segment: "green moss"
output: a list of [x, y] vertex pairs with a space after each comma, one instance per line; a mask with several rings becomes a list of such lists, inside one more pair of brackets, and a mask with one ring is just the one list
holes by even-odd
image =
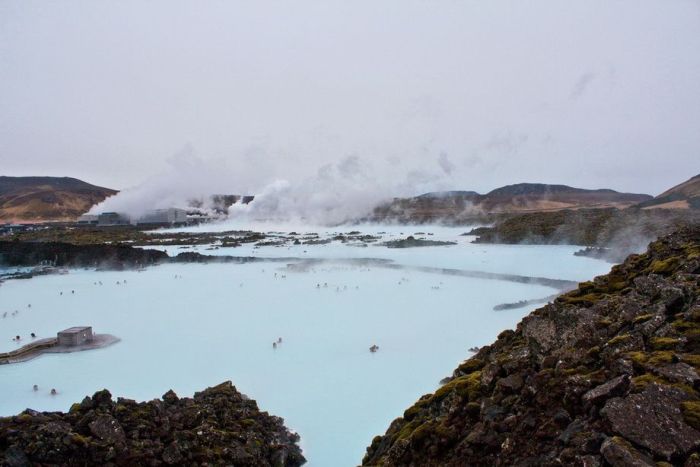
[[648, 313], [650, 314], [646, 314], [640, 315], [634, 318], [633, 323], [637, 324], [640, 323], [647, 321], [653, 317], [656, 316], [652, 313]]
[[681, 390], [694, 398], [697, 394], [695, 390], [689, 386], [681, 383], [674, 383], [669, 381], [664, 378], [649, 373], [632, 378], [632, 387], [635, 392], [640, 392], [650, 384], [655, 383], [660, 385], [671, 386]]
[[630, 340], [631, 336], [628, 334], [622, 334], [613, 338], [607, 342], [607, 345], [612, 346], [624, 343]]
[[477, 417], [479, 414], [481, 410], [481, 404], [480, 404], [476, 402], [469, 402], [466, 407], [466, 413], [473, 417]]
[[687, 401], [682, 403], [681, 404], [681, 409], [683, 416], [684, 420], [691, 426], [696, 429], [700, 429], [700, 401]]
[[642, 375], [632, 378], [632, 386], [634, 390], [638, 392], [643, 390], [647, 386], [652, 383], [656, 383], [662, 385], [666, 384], [665, 380], [654, 375], [649, 373]]
[[472, 358], [465, 361], [458, 367], [457, 371], [462, 373], [466, 375], [476, 371], [481, 370], [485, 366], [485, 362], [477, 358]]
[[630, 449], [632, 448], [631, 444], [623, 438], [617, 436], [613, 436], [610, 441], [615, 444], [622, 446], [629, 450]]
[[657, 274], [667, 275], [671, 273], [677, 269], [682, 258], [678, 256], [674, 256], [668, 258], [664, 260], [654, 260], [647, 269], [647, 272], [651, 272]]
[[627, 358], [628, 358], [634, 363], [638, 365], [643, 365], [647, 363], [648, 358], [648, 354], [642, 351], [636, 351], [632, 352], [629, 352], [625, 354]]
[[421, 423], [418, 419], [405, 424], [402, 428], [401, 428], [397, 434], [395, 439], [398, 440], [404, 439], [409, 437], [417, 427], [421, 425]]
[[652, 337], [650, 340], [650, 345], [653, 349], [658, 350], [666, 350], [675, 348], [679, 344], [679, 339], [667, 337]]
[[648, 361], [649, 364], [654, 365], [658, 365], [668, 363], [672, 363], [674, 359], [674, 353], [671, 351], [655, 351], [650, 354]]
[[610, 318], [606, 317], [603, 317], [596, 322], [596, 327], [600, 328], [604, 328], [610, 326], [613, 322]]
[[88, 446], [89, 442], [89, 438], [87, 438], [77, 433], [73, 433], [70, 438], [72, 443], [84, 447]]
[[404, 412], [403, 417], [407, 422], [415, 418], [429, 403], [429, 398], [421, 399], [414, 404], [414, 405], [410, 407]]
[[471, 399], [475, 398], [479, 390], [481, 373], [479, 370], [468, 375], [456, 378], [443, 386], [436, 391], [432, 398], [432, 401], [438, 401], [444, 398], [451, 393], [455, 393], [462, 397], [467, 397]]
[[684, 333], [690, 331], [696, 330], [700, 330], [700, 324], [692, 321], [680, 320], [672, 322], [672, 326], [679, 332]]
[[75, 413], [80, 412], [81, 406], [79, 403], [73, 403], [70, 408], [69, 411], [71, 413]]
[[608, 289], [610, 292], [614, 292], [619, 291], [624, 289], [628, 286], [628, 282], [625, 280], [610, 280], [608, 283]]
[[696, 368], [696, 369], [700, 369], [700, 355], [694, 354], [683, 354], [679, 356], [681, 361], [686, 363]]
[[572, 293], [570, 294], [563, 295], [557, 298], [558, 301], [570, 304], [590, 305], [601, 299], [603, 296], [603, 294], [597, 293], [591, 293], [579, 296], [578, 294]]
[[431, 436], [436, 430], [438, 426], [438, 422], [430, 421], [419, 426], [410, 434], [413, 443], [417, 444], [426, 439], [430, 438]]

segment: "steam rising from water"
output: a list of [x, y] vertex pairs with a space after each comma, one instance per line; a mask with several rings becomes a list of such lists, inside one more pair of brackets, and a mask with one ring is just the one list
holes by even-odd
[[[410, 196], [426, 191], [445, 189], [452, 180], [452, 171], [447, 154], [443, 152], [427, 158], [432, 161], [425, 168], [403, 167], [394, 161], [369, 162], [356, 155], [347, 156], [334, 163], [322, 165], [311, 175], [297, 180], [282, 178], [265, 179], [257, 170], [242, 166], [232, 166], [225, 160], [205, 160], [196, 156], [192, 148], [188, 146], [169, 160], [167, 169], [163, 173], [149, 178], [142, 184], [126, 189], [91, 208], [89, 215], [105, 212], [118, 212], [136, 219], [151, 210], [175, 207], [184, 209], [192, 206], [192, 200], [203, 202], [203, 210], [212, 209], [209, 197], [215, 194], [238, 195], [255, 195], [255, 200], [248, 205], [236, 204], [229, 209], [229, 219], [254, 222], [266, 220], [321, 225], [335, 225], [357, 219], [370, 213], [374, 207], [397, 196]], [[392, 177], [386, 175], [393, 171]]]

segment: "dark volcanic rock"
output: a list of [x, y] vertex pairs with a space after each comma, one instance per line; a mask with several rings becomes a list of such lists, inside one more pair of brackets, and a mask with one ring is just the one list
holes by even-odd
[[682, 230], [650, 244], [646, 254], [632, 255], [605, 275], [584, 283], [524, 318], [515, 331], [504, 331], [492, 345], [483, 347], [455, 370], [451, 378], [433, 394], [423, 396], [369, 446], [362, 465], [391, 466], [468, 466], [475, 465], [510, 466], [603, 466], [700, 465], [700, 379], [700, 228]]
[[582, 397], [583, 401], [593, 404], [597, 404], [611, 397], [625, 394], [630, 384], [630, 378], [627, 374], [615, 378], [586, 392]]
[[0, 418], [0, 466], [54, 465], [220, 465], [292, 467], [302, 465], [305, 461], [297, 444], [299, 437], [285, 428], [282, 419], [259, 411], [256, 403], [238, 392], [230, 381], [195, 394], [193, 398], [178, 398], [173, 391], [168, 391], [161, 400], [140, 403], [120, 398], [114, 403], [108, 391], [104, 390], [78, 404], [74, 404], [69, 413], [51, 412], [40, 413], [28, 410], [14, 417]]
[[388, 241], [381, 244], [389, 248], [411, 248], [416, 247], [437, 246], [441, 246], [456, 245], [456, 242], [448, 241], [437, 241], [433, 240], [417, 239], [413, 236], [409, 236], [405, 239], [395, 240]]
[[641, 394], [632, 394], [624, 398], [615, 398], [608, 401], [601, 413], [610, 423], [613, 431], [640, 446], [647, 448], [653, 453], [669, 461], [685, 455], [700, 444], [700, 433], [686, 424], [683, 420], [680, 408], [680, 404], [689, 398], [688, 394], [681, 390], [674, 387], [651, 383]]
[[58, 267], [97, 267], [115, 269], [121, 269], [125, 267], [141, 267], [159, 263], [168, 260], [168, 255], [162, 251], [137, 248], [125, 245], [96, 244], [88, 245], [76, 245], [68, 243], [54, 242], [36, 242], [0, 241], [0, 265], [11, 266], [34, 266], [48, 261]]
[[600, 451], [606, 461], [614, 467], [655, 467], [656, 463], [650, 458], [643, 455], [633, 448], [629, 443], [618, 437], [614, 437], [606, 440], [603, 444]]
[[125, 440], [125, 434], [123, 429], [117, 420], [110, 415], [104, 414], [105, 415], [100, 415], [93, 421], [89, 423], [89, 427], [92, 434], [101, 440], [111, 444], [122, 444]]

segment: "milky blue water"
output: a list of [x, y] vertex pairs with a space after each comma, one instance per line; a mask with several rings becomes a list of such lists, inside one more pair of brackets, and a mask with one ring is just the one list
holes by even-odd
[[[583, 280], [610, 270], [607, 263], [572, 256], [577, 247], [475, 245], [457, 229], [432, 228], [433, 238], [459, 241], [455, 246], [406, 249], [350, 246], [336, 242], [329, 245], [219, 249], [167, 247], [170, 252], [192, 251], [243, 256], [321, 258], [329, 260], [303, 272], [287, 268], [287, 263], [211, 264], [162, 265], [139, 272], [99, 272], [73, 269], [69, 274], [8, 281], [0, 285], [0, 352], [28, 343], [30, 331], [41, 337], [53, 336], [60, 329], [77, 325], [92, 325], [97, 333], [111, 333], [123, 341], [106, 349], [59, 355], [45, 355], [26, 363], [0, 366], [0, 415], [10, 415], [29, 407], [39, 410], [67, 410], [72, 403], [105, 387], [115, 395], [143, 400], [159, 397], [172, 387], [181, 397], [230, 379], [238, 389], [256, 399], [261, 409], [283, 417], [287, 425], [300, 434], [305, 455], [312, 466], [349, 466], [359, 464], [367, 445], [422, 394], [436, 390], [439, 381], [469, 355], [468, 348], [490, 343], [503, 329], [512, 328], [530, 309], [493, 312], [496, 304], [546, 296], [556, 292], [548, 287], [349, 264], [347, 258], [385, 258], [404, 265], [433, 266]], [[385, 239], [431, 231], [431, 227], [383, 229]], [[367, 350], [374, 343], [381, 348], [375, 355]], [[275, 350], [271, 343], [279, 337], [284, 341]], [[20, 345], [10, 339], [18, 334], [24, 337]], [[50, 387], [58, 389], [58, 396], [49, 396]]]

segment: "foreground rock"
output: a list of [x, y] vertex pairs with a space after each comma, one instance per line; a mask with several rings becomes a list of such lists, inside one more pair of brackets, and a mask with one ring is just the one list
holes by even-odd
[[68, 413], [52, 412], [39, 413], [28, 409], [16, 417], [0, 418], [0, 466], [50, 465], [207, 465], [268, 466], [290, 467], [302, 465], [305, 461], [297, 444], [299, 437], [285, 428], [282, 419], [259, 411], [256, 403], [238, 392], [229, 381], [195, 394], [193, 398], [180, 399], [170, 390], [161, 400], [139, 403], [119, 397], [115, 403], [109, 391], [103, 390], [73, 406]]
[[700, 466], [700, 298], [700, 229], [687, 229], [652, 243], [646, 254], [630, 256], [622, 265], [614, 266], [609, 274], [587, 282], [526, 317], [514, 331], [504, 331], [493, 345], [487, 346], [457, 368], [448, 382], [433, 394], [426, 395], [390, 425], [386, 435], [375, 437], [363, 461], [363, 465], [463, 466], [468, 465], [515, 465], [644, 466], [665, 465]]

